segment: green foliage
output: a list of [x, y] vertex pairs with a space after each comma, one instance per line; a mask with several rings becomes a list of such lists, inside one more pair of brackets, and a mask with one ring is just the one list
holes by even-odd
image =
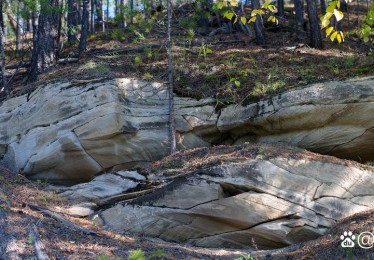
[[158, 249], [154, 251], [153, 251], [150, 258], [153, 259], [163, 258], [167, 255], [165, 253], [162, 249]]
[[108, 65], [100, 63], [97, 63], [91, 60], [86, 63], [80, 66], [78, 70], [81, 72], [83, 72], [87, 75], [93, 75], [100, 76], [105, 75], [110, 72], [110, 69]]
[[115, 28], [117, 29], [113, 29], [111, 33], [111, 35], [110, 35], [112, 40], [116, 40], [121, 41], [119, 40], [124, 40], [125, 36], [125, 33], [123, 29]]
[[204, 59], [205, 62], [207, 58], [208, 53], [209, 54], [212, 54], [213, 53], [212, 49], [211, 49], [206, 45], [208, 44], [202, 43], [202, 45], [199, 51], [198, 56], [198, 60], [202, 55]]
[[99, 253], [99, 254], [96, 259], [99, 260], [110, 260], [110, 257], [103, 253]]
[[214, 8], [220, 10], [221, 10], [221, 14], [226, 18], [230, 20], [234, 19], [234, 23], [235, 23], [239, 20], [242, 24], [252, 23], [256, 21], [258, 15], [261, 17], [266, 14], [269, 15], [267, 21], [277, 24], [278, 24], [278, 19], [275, 17], [274, 12], [276, 8], [274, 4], [275, 0], [268, 0], [264, 1], [264, 2], [260, 9], [253, 9], [251, 12], [250, 17], [246, 17], [238, 14], [233, 10], [239, 6], [239, 4], [238, 0], [230, 0], [228, 1], [224, 0], [220, 0], [216, 5]]
[[236, 260], [253, 260], [256, 258], [252, 257], [249, 253], [248, 255], [243, 255], [235, 259]]
[[143, 252], [142, 249], [138, 249], [136, 250], [132, 250], [129, 255], [128, 260], [145, 260], [145, 257]]

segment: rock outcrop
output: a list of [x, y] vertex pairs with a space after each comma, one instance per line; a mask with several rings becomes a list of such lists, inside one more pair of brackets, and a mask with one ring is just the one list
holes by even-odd
[[[44, 179], [51, 182], [78, 182], [87, 181], [104, 170], [116, 170], [159, 159], [168, 154], [168, 95], [166, 89], [162, 84], [152, 83], [128, 79], [116, 79], [93, 83], [79, 84], [73, 82], [47, 85], [39, 88], [29, 96], [25, 95], [10, 99], [2, 103], [0, 107], [0, 155], [3, 159], [3, 163], [16, 172], [23, 171], [30, 179]], [[198, 101], [187, 98], [175, 98], [176, 120], [180, 148], [190, 148], [209, 145], [207, 141], [199, 135], [209, 135], [216, 127], [217, 118], [214, 113], [213, 100], [207, 99]]]
[[[74, 183], [90, 180], [99, 173], [127, 169], [159, 159], [168, 154], [168, 95], [165, 85], [129, 79], [95, 81], [90, 83], [70, 82], [47, 85], [39, 88], [29, 95], [24, 95], [7, 100], [0, 105], [0, 157], [6, 166], [16, 172], [23, 171], [30, 179], [43, 179], [51, 182]], [[232, 105], [220, 111], [215, 111], [215, 101], [211, 99], [198, 100], [175, 97], [175, 119], [178, 147], [184, 149], [221, 144], [239, 144], [247, 142], [283, 142], [317, 152], [364, 162], [374, 160], [374, 112], [374, 77], [341, 82], [327, 82], [289, 91], [259, 102], [248, 104]]]
[[168, 180], [169, 185], [151, 194], [136, 200], [132, 205], [120, 203], [96, 216], [94, 221], [118, 232], [133, 232], [138, 234], [160, 238], [164, 240], [182, 243], [202, 247], [265, 249], [277, 248], [319, 237], [338, 220], [358, 212], [374, 208], [374, 168], [326, 156], [317, 155], [309, 152], [270, 146], [260, 147], [240, 146], [231, 148], [219, 147], [209, 149], [200, 149], [170, 158], [163, 164], [170, 168], [170, 162], [186, 162], [173, 169], [162, 170], [152, 178]]
[[234, 144], [240, 144], [246, 142], [282, 142], [323, 154], [328, 154], [343, 158], [351, 159], [362, 162], [369, 161], [374, 161], [374, 112], [374, 78], [368, 78], [343, 81], [339, 81], [314, 84], [306, 88], [292, 90], [262, 101], [246, 105], [229, 106], [223, 109], [218, 121], [218, 129], [222, 132], [229, 133]]

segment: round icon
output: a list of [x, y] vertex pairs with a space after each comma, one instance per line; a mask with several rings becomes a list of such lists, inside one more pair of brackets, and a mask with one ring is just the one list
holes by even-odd
[[357, 241], [359, 246], [364, 249], [369, 249], [373, 247], [374, 243], [374, 234], [370, 232], [362, 232], [358, 237]]

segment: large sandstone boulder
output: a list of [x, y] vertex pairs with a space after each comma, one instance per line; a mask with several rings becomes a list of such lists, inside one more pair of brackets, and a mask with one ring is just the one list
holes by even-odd
[[300, 89], [289, 91], [259, 102], [245, 105], [233, 105], [223, 109], [219, 118], [217, 126], [220, 131], [231, 135], [234, 144], [238, 144], [250, 141], [265, 142], [282, 142], [323, 154], [328, 154], [343, 158], [348, 158], [362, 162], [369, 161], [374, 161], [374, 78], [365, 78], [352, 80], [328, 82], [316, 84]]
[[[76, 182], [87, 181], [99, 173], [108, 170], [132, 167], [140, 163], [149, 162], [159, 159], [168, 153], [168, 93], [164, 84], [152, 83], [129, 79], [117, 79], [81, 84], [71, 82], [56, 84], [51, 84], [38, 88], [29, 96], [25, 95], [7, 100], [0, 105], [0, 155], [3, 159], [3, 163], [16, 172], [21, 171], [33, 179], [43, 179], [53, 182]], [[216, 130], [216, 117], [213, 106], [214, 100], [208, 99], [198, 101], [187, 98], [175, 98], [176, 118], [176, 125], [178, 133], [178, 144], [181, 149], [210, 145], [200, 136], [209, 135]]]
[[[168, 154], [168, 92], [164, 84], [152, 83], [130, 79], [116, 79], [87, 82], [69, 82], [47, 85], [39, 88], [28, 96], [24, 95], [10, 99], [0, 104], [0, 157], [6, 166], [16, 172], [22, 171], [31, 179], [43, 179], [53, 182], [77, 183], [90, 180], [99, 173], [130, 168], [159, 159]], [[317, 152], [360, 161], [374, 161], [374, 132], [374, 115], [373, 111], [374, 93], [374, 77], [341, 82], [327, 82], [289, 91], [259, 102], [244, 105], [232, 105], [220, 111], [215, 111], [215, 101], [211, 99], [198, 100], [175, 97], [175, 120], [178, 148], [183, 149], [220, 144], [239, 144], [247, 142], [283, 142]]]
[[[159, 171], [151, 178], [168, 181], [169, 185], [130, 204], [119, 203], [111, 208], [103, 211], [94, 219], [99, 223], [118, 232], [132, 232], [143, 235], [161, 238], [165, 240], [203, 247], [250, 248], [268, 249], [282, 247], [292, 244], [313, 239], [322, 235], [338, 220], [358, 212], [374, 208], [374, 168], [308, 152], [294, 149], [270, 146], [239, 146], [237, 147], [217, 147], [210, 149], [199, 149], [168, 158], [155, 167]], [[169, 168], [172, 163], [176, 166], [172, 169], [163, 169], [164, 164]]]

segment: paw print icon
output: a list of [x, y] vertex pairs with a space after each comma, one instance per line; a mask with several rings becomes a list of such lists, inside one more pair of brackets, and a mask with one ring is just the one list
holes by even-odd
[[345, 231], [340, 237], [341, 241], [342, 239], [341, 246], [344, 248], [351, 248], [355, 246], [355, 245], [354, 241], [356, 237], [352, 233], [351, 231]]

